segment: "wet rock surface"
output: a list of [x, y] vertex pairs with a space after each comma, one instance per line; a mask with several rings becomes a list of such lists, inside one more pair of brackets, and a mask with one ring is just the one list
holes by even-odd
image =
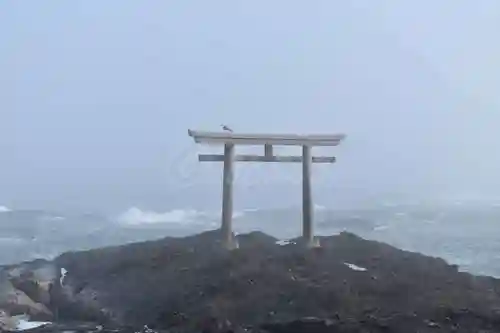
[[[308, 249], [292, 243], [282, 246], [276, 244], [276, 239], [258, 232], [238, 236], [240, 248], [230, 252], [222, 248], [218, 232], [214, 231], [184, 238], [173, 238], [88, 251], [63, 254], [45, 267], [68, 270], [66, 276], [54, 275], [48, 298], [40, 284], [35, 289], [28, 278], [17, 278], [15, 286], [46, 306], [60, 322], [92, 321], [124, 331], [142, 329], [145, 324], [152, 329], [173, 332], [378, 332], [500, 332], [500, 280], [459, 272], [456, 266], [448, 265], [444, 260], [403, 251], [382, 243], [365, 240], [348, 233], [321, 238], [321, 248]], [[56, 331], [56, 327], [42, 329]]]
[[43, 260], [37, 260], [32, 262], [15, 265], [5, 266], [0, 269], [0, 309], [5, 312], [4, 316], [26, 314], [35, 319], [40, 320], [52, 320], [54, 315], [50, 309], [50, 286], [57, 276], [57, 269], [55, 263]]

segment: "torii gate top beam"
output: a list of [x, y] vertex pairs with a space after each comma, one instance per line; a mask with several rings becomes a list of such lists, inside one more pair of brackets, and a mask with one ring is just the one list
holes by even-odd
[[193, 137], [194, 141], [197, 143], [213, 145], [233, 144], [242, 145], [276, 145], [299, 146], [337, 146], [345, 138], [345, 134], [321, 135], [308, 135], [286, 134], [248, 134], [224, 132], [218, 132], [198, 131], [188, 130], [189, 136]]

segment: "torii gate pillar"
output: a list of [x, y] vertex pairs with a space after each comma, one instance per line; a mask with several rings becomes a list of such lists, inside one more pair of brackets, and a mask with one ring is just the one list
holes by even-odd
[[[315, 247], [320, 245], [314, 237], [313, 222], [313, 205], [311, 179], [312, 163], [335, 163], [335, 157], [313, 157], [311, 151], [313, 146], [337, 146], [346, 136], [342, 134], [330, 135], [293, 135], [251, 134], [236, 134], [225, 132], [205, 132], [188, 130], [188, 134], [193, 137], [195, 142], [214, 145], [224, 145], [224, 155], [199, 155], [199, 162], [223, 162], [222, 217], [221, 229], [224, 246], [229, 249], [236, 249], [238, 245], [232, 230], [234, 162], [302, 162], [302, 201], [303, 223], [302, 234], [304, 243], [308, 247]], [[272, 145], [302, 146], [302, 156], [274, 156], [272, 150]], [[246, 145], [264, 145], [264, 155], [235, 155], [235, 144]]]
[[303, 238], [307, 245], [314, 246], [313, 219], [314, 210], [313, 209], [312, 196], [311, 175], [312, 163], [311, 146], [302, 146], [302, 205], [303, 225], [302, 232]]
[[234, 238], [232, 230], [233, 204], [233, 191], [234, 169], [234, 144], [230, 143], [224, 145], [224, 155], [223, 176], [222, 199], [222, 218], [221, 229], [225, 246], [230, 249], [237, 248], [237, 244]]

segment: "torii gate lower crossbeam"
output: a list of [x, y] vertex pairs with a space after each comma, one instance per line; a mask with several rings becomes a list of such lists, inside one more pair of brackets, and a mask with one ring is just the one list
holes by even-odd
[[[302, 163], [302, 203], [303, 223], [302, 234], [305, 245], [309, 247], [314, 247], [320, 244], [314, 239], [313, 222], [313, 211], [311, 177], [312, 163], [332, 163], [336, 161], [335, 157], [313, 157], [311, 151], [313, 146], [337, 146], [346, 136], [342, 134], [330, 135], [294, 135], [252, 134], [237, 134], [225, 132], [208, 132], [188, 130], [189, 136], [193, 137], [196, 143], [215, 145], [224, 145], [224, 155], [200, 154], [198, 158], [200, 162], [218, 162], [222, 161], [224, 165], [223, 174], [222, 217], [221, 229], [223, 237], [224, 246], [229, 249], [237, 248], [237, 243], [232, 232], [233, 195], [234, 161], [255, 162]], [[302, 146], [302, 156], [275, 156], [272, 149], [273, 145]], [[235, 155], [235, 144], [244, 145], [264, 145], [264, 155]]]

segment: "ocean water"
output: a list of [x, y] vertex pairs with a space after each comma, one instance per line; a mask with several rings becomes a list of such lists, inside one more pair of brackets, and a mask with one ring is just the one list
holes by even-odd
[[[320, 235], [330, 235], [345, 231], [352, 232], [364, 238], [382, 241], [403, 249], [443, 258], [451, 263], [459, 265], [461, 270], [478, 274], [500, 276], [500, 207], [494, 204], [482, 205], [465, 205], [456, 204], [444, 206], [400, 205], [381, 205], [377, 207], [358, 209], [333, 209], [319, 205], [315, 207], [315, 234]], [[147, 211], [134, 207], [113, 216], [103, 216], [87, 214], [69, 216], [43, 211], [16, 211], [3, 207], [0, 211], [0, 264], [12, 263], [39, 258], [52, 258], [65, 251], [86, 249], [160, 238], [167, 236], [184, 236], [218, 228], [220, 223], [220, 211], [199, 211], [191, 209], [178, 209], [162, 212]], [[236, 234], [258, 230], [284, 240], [296, 237], [301, 234], [301, 212], [299, 207], [276, 209], [258, 209], [251, 207], [234, 212], [234, 226]]]

